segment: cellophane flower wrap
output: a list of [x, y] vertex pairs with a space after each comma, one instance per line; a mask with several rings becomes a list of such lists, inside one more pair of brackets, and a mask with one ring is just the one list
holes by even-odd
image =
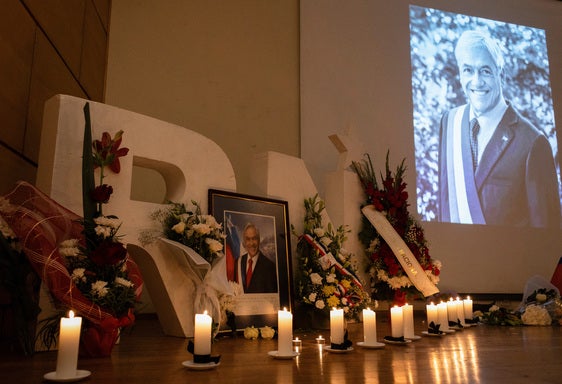
[[202, 213], [200, 206], [196, 201], [191, 201], [192, 209], [183, 203], [169, 202], [164, 208], [154, 211], [151, 217], [161, 224], [162, 231], [147, 231], [142, 235], [141, 242], [150, 243], [158, 240], [163, 242], [167, 248], [170, 256], [181, 257], [185, 258], [185, 272], [195, 284], [193, 303], [194, 311], [200, 313], [207, 310], [213, 319], [215, 335], [231, 314], [232, 297], [242, 291], [241, 287], [233, 287], [235, 283], [227, 281], [226, 266], [226, 259], [223, 251], [225, 235], [222, 224], [218, 223], [212, 215]]
[[[83, 195], [84, 217], [79, 216], [62, 206], [29, 183], [19, 182], [13, 191], [4, 197], [0, 212], [20, 240], [22, 248], [35, 270], [47, 287], [62, 315], [71, 309], [79, 316], [84, 318], [81, 341], [90, 340], [85, 345], [81, 344], [81, 354], [89, 356], [108, 356], [118, 336], [119, 328], [131, 325], [134, 321], [133, 309], [142, 292], [143, 282], [138, 266], [128, 255], [117, 234], [120, 224], [117, 217], [103, 214], [102, 208], [108, 201], [113, 190], [111, 186], [102, 183], [106, 166], [117, 173], [120, 169], [118, 158], [128, 153], [126, 148], [120, 148], [122, 130], [113, 139], [106, 131], [101, 140], [92, 141], [89, 111], [89, 104], [85, 105], [84, 111], [86, 123], [83, 152]], [[100, 184], [96, 187], [94, 179], [94, 167], [99, 168]]]
[[360, 311], [368, 306], [371, 300], [368, 292], [363, 288], [363, 284], [357, 276], [356, 269], [353, 263], [353, 255], [342, 247], [349, 231], [345, 225], [334, 229], [331, 224], [323, 225], [322, 213], [325, 208], [325, 203], [316, 196], [304, 200], [305, 207], [304, 228], [303, 234], [292, 233], [298, 237], [297, 250], [299, 265], [299, 272], [297, 286], [297, 299], [311, 310], [328, 314], [332, 308], [343, 308], [346, 318], [357, 318]]
[[[381, 174], [379, 181], [373, 167], [371, 159], [368, 155], [361, 162], [352, 162], [352, 167], [358, 175], [366, 197], [366, 205], [373, 205], [376, 210], [382, 212], [395, 230], [404, 241], [415, 257], [431, 282], [436, 285], [439, 281], [439, 277], [441, 270], [441, 262], [431, 258], [423, 229], [408, 211], [408, 195], [404, 179], [405, 169], [404, 160], [399, 164], [394, 172], [390, 169], [388, 152], [387, 152], [385, 175]], [[404, 304], [408, 296], [415, 298], [423, 296], [416, 288], [389, 246], [369, 221], [363, 216], [362, 227], [359, 233], [360, 240], [365, 247], [366, 253], [370, 261], [368, 271], [371, 278], [372, 297], [381, 300], [387, 300], [399, 305]]]

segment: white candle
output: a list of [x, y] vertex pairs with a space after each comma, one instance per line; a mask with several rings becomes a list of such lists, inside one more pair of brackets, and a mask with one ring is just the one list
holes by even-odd
[[288, 356], [292, 355], [293, 351], [292, 346], [292, 315], [285, 307], [282, 311], [278, 311], [278, 354], [281, 356]]
[[446, 303], [442, 301], [437, 305], [438, 315], [438, 321], [440, 325], [440, 330], [443, 331], [449, 331], [448, 320], [448, 308]]
[[414, 325], [413, 310], [413, 306], [407, 303], [402, 306], [403, 314], [404, 337], [408, 339], [413, 339], [415, 335], [414, 334]]
[[69, 311], [69, 317], [62, 317], [60, 320], [60, 330], [58, 352], [56, 370], [56, 377], [61, 379], [68, 378], [74, 378], [77, 374], [77, 363], [82, 317], [74, 317], [73, 311]]
[[460, 321], [461, 325], [465, 326], [465, 317], [463, 301], [462, 301], [458, 296], [456, 300], [457, 312], [457, 316]]
[[212, 318], [207, 313], [207, 311], [204, 311], [204, 313], [195, 315], [194, 347], [194, 355], [201, 355], [203, 356], [211, 354], [211, 340]]
[[474, 315], [473, 314], [473, 302], [470, 298], [470, 296], [467, 296], [467, 298], [463, 300], [464, 317], [467, 319], [473, 319]]
[[458, 321], [457, 303], [451, 298], [447, 303], [447, 307], [448, 319], [451, 322], [457, 323]]
[[343, 309], [339, 309], [333, 308], [330, 313], [330, 329], [331, 333], [330, 335], [332, 344], [344, 344], [344, 333], [345, 329], [344, 322], [344, 313]]
[[391, 313], [391, 335], [396, 338], [405, 336], [404, 335], [403, 316], [403, 312], [402, 307], [395, 306], [390, 309]]
[[368, 308], [362, 310], [363, 316], [364, 340], [365, 345], [375, 345], [377, 342], [376, 316], [376, 312]]
[[435, 325], [439, 324], [438, 315], [438, 309], [436, 305], [432, 302], [426, 306], [427, 320], [428, 328], [432, 321]]

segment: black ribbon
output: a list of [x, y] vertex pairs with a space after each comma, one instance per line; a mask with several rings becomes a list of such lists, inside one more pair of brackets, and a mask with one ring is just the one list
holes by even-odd
[[385, 340], [393, 342], [402, 342], [402, 343], [406, 342], [404, 336], [397, 337], [389, 336], [385, 336], [384, 339]]
[[457, 319], [456, 323], [455, 321], [449, 321], [448, 323], [450, 328], [451, 327], [464, 328], [462, 324], [461, 323], [460, 319]]
[[210, 354], [206, 355], [199, 355], [194, 353], [194, 344], [192, 340], [189, 340], [187, 348], [187, 351], [193, 354], [194, 358], [193, 357], [193, 362], [197, 364], [207, 364], [212, 362], [216, 364], [220, 362], [221, 355], [211, 356]]
[[431, 334], [435, 334], [439, 335], [444, 333], [444, 332], [440, 330], [440, 324], [436, 324], [432, 321], [431, 321], [428, 327], [428, 333]]
[[340, 344], [331, 343], [330, 347], [334, 350], [345, 350], [349, 349], [352, 345], [353, 344], [348, 338], [348, 332], [346, 329], [344, 336], [344, 342]]

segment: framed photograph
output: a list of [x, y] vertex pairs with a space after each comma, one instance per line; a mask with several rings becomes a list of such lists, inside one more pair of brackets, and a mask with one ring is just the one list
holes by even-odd
[[293, 284], [291, 272], [290, 235], [288, 212], [288, 203], [285, 201], [240, 194], [233, 192], [209, 189], [209, 213], [223, 226], [226, 236], [224, 247], [227, 267], [227, 277], [235, 289], [235, 293], [232, 306], [236, 321], [236, 328], [241, 329], [250, 326], [261, 327], [266, 325], [277, 326], [277, 313], [279, 309], [293, 310]]

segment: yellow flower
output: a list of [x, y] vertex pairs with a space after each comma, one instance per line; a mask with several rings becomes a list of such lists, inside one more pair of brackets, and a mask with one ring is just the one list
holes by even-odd
[[329, 307], [334, 308], [332, 307], [337, 307], [340, 303], [340, 301], [338, 297], [332, 295], [327, 299], [327, 303]]
[[344, 280], [346, 279], [342, 280], [341, 279], [340, 283], [344, 288], [349, 289], [351, 286], [351, 284], [349, 280]]
[[322, 291], [326, 297], [327, 296], [332, 295], [336, 290], [335, 286], [331, 285], [325, 285], [322, 289]]

